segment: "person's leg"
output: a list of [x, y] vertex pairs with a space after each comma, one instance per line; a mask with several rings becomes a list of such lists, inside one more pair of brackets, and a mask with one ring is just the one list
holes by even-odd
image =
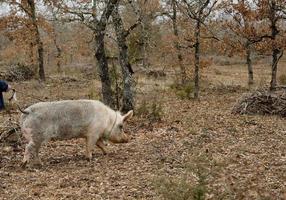
[[4, 104], [4, 100], [2, 92], [0, 92], [0, 110], [3, 110], [5, 108]]

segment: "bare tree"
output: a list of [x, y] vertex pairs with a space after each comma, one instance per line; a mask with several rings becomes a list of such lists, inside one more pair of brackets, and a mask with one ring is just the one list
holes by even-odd
[[262, 15], [264, 17], [270, 21], [269, 26], [271, 33], [270, 38], [272, 45], [272, 54], [271, 75], [270, 90], [274, 90], [277, 85], [277, 73], [278, 63], [280, 59], [283, 55], [283, 48], [285, 48], [285, 41], [284, 39], [281, 45], [277, 42], [281, 29], [279, 28], [279, 24], [281, 21], [286, 19], [286, 5], [284, 0], [259, 0], [258, 3], [259, 8]]
[[241, 51], [245, 51], [245, 56], [248, 72], [248, 85], [250, 86], [254, 84], [252, 60], [251, 56], [254, 49], [254, 44], [261, 42], [265, 38], [269, 38], [268, 33], [264, 33], [259, 25], [262, 21], [259, 17], [259, 13], [256, 8], [251, 5], [252, 1], [242, 0], [238, 0], [236, 3], [225, 1], [222, 6], [226, 14], [232, 18], [224, 20], [223, 26], [229, 33], [225, 34], [224, 43], [231, 47], [232, 51], [240, 52]]
[[171, 0], [172, 10], [172, 17], [171, 15], [172, 22], [173, 32], [176, 38], [175, 43], [174, 45], [177, 51], [177, 56], [179, 64], [181, 71], [181, 82], [184, 86], [185, 83], [186, 85], [187, 79], [186, 69], [183, 63], [183, 58], [179, 42], [178, 41], [179, 37], [179, 33], [177, 21], [177, 7], [176, 2], [175, 0]]
[[217, 2], [217, 0], [211, 2], [211, 0], [193, 0], [191, 1], [187, 0], [183, 0], [177, 3], [182, 5], [183, 12], [185, 12], [189, 18], [195, 22], [195, 30], [194, 34], [195, 44], [194, 42], [193, 46], [195, 49], [195, 64], [194, 81], [195, 85], [194, 94], [194, 98], [198, 100], [199, 94], [199, 79], [200, 59], [200, 54], [201, 52], [200, 47], [201, 33], [201, 29], [202, 25], [205, 25], [205, 21], [206, 19], [210, 14]]
[[166, 4], [171, 6], [171, 8], [161, 13], [171, 19], [172, 23], [172, 25], [173, 33], [175, 37], [174, 46], [176, 50], [177, 57], [181, 75], [181, 83], [182, 85], [186, 84], [187, 80], [187, 76], [186, 69], [183, 63], [183, 57], [180, 43], [179, 42], [179, 37], [178, 19], [177, 20], [178, 13], [177, 15], [178, 11], [176, 0], [170, 0], [166, 2]]
[[26, 27], [27, 25], [29, 29], [34, 38], [34, 40], [30, 42], [31, 46], [31, 52], [33, 49], [34, 44], [37, 48], [37, 53], [38, 69], [39, 77], [41, 81], [45, 81], [44, 57], [43, 43], [44, 42], [42, 42], [39, 30], [39, 23], [38, 18], [36, 12], [36, 8], [35, 1], [33, 0], [28, 0], [22, 1], [10, 0], [12, 1], [7, 1], [5, 2], [11, 6], [15, 6], [19, 8], [21, 12], [22, 12], [27, 16], [29, 20], [28, 24], [25, 24]]
[[[104, 41], [106, 33], [106, 28], [110, 17], [118, 1], [119, 0], [99, 1], [93, 0], [91, 6], [90, 10], [90, 2], [73, 1], [71, 6], [64, 1], [58, 1], [54, 2], [54, 5], [61, 9], [66, 13], [73, 15], [75, 17], [66, 16], [66, 21], [80, 21], [84, 24], [91, 29], [94, 35], [95, 45], [94, 49], [95, 53], [95, 57], [98, 63], [97, 67], [99, 76], [101, 80], [102, 88], [102, 94], [103, 102], [113, 108], [114, 108], [115, 104], [115, 99], [114, 101], [111, 85], [111, 80], [109, 75], [109, 71], [108, 62], [105, 50], [105, 43]], [[99, 2], [100, 6], [97, 3]]]

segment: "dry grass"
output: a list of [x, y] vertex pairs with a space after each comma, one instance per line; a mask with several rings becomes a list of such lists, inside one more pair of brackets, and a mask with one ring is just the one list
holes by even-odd
[[[194, 194], [203, 194], [204, 199], [286, 199], [286, 130], [285, 119], [274, 116], [237, 116], [230, 113], [233, 105], [242, 94], [247, 83], [246, 67], [241, 65], [233, 66], [214, 66], [210, 69], [206, 70], [203, 78], [208, 80], [211, 85], [218, 87], [222, 82], [227, 89], [229, 85], [238, 85], [242, 88], [222, 91], [211, 88], [205, 87], [199, 101], [180, 99], [167, 88], [172, 80], [139, 79], [137, 86], [141, 88], [138, 93], [139, 104], [143, 99], [152, 101], [156, 95], [164, 111], [161, 122], [152, 123], [136, 115], [127, 127], [127, 132], [133, 136], [130, 143], [119, 145], [109, 145], [110, 154], [105, 156], [101, 154], [100, 150], [95, 150], [94, 159], [90, 162], [84, 159], [84, 140], [78, 140], [50, 142], [41, 149], [40, 155], [45, 165], [40, 169], [22, 170], [19, 166], [23, 155], [24, 145], [19, 146], [20, 152], [8, 147], [12, 144], [0, 143], [0, 189], [1, 199], [168, 199], [164, 187], [170, 183], [175, 194], [179, 191], [181, 199], [195, 199]], [[99, 90], [98, 83], [83, 79], [72, 82], [50, 80], [45, 87], [35, 82], [28, 82], [18, 83], [14, 86], [25, 94], [17, 94], [22, 106], [38, 101], [28, 97], [33, 95], [48, 100], [88, 98], [91, 86]], [[259, 64], [254, 67], [255, 74], [259, 73], [266, 77], [268, 83], [269, 67]], [[0, 119], [7, 119], [9, 115], [3, 114]], [[255, 76], [258, 87], [259, 83], [259, 77]], [[214, 69], [218, 69], [221, 73], [215, 73]], [[203, 172], [203, 182], [199, 181]], [[175, 197], [172, 192], [168, 197]], [[16, 119], [19, 114], [13, 114]], [[148, 86], [143, 85], [148, 82]]]

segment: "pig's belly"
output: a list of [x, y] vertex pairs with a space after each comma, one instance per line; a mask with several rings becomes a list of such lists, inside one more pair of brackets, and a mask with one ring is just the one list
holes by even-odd
[[59, 126], [58, 126], [54, 128], [53, 133], [51, 139], [60, 140], [66, 140], [76, 138], [82, 138], [86, 137], [88, 128], [88, 126], [84, 125], [78, 125], [67, 124]]

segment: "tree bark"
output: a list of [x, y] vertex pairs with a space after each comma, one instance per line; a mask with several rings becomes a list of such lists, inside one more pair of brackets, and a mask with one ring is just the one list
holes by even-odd
[[96, 33], [95, 37], [96, 47], [96, 51], [95, 56], [98, 62], [98, 72], [101, 80], [102, 86], [102, 92], [103, 102], [112, 108], [114, 108], [115, 104], [113, 97], [113, 93], [111, 87], [111, 81], [109, 76], [109, 72], [108, 63], [105, 51], [104, 37], [105, 33], [100, 31]]
[[248, 69], [248, 86], [250, 86], [254, 84], [253, 69], [251, 57], [251, 46], [249, 42], [247, 42], [246, 45], [246, 61]]
[[111, 81], [109, 76], [109, 72], [108, 63], [105, 51], [105, 47], [104, 40], [107, 23], [109, 18], [113, 11], [116, 4], [117, 4], [118, 0], [112, 0], [108, 1], [105, 9], [102, 14], [99, 21], [97, 18], [96, 13], [96, 1], [93, 1], [93, 18], [95, 25], [94, 33], [95, 35], [95, 56], [97, 60], [98, 64], [98, 72], [101, 80], [102, 86], [102, 90], [103, 102], [112, 108], [114, 108], [115, 104], [111, 87]]
[[[187, 78], [185, 66], [183, 64], [183, 58], [179, 44], [180, 43], [176, 40], [174, 44], [177, 52], [177, 56], [181, 73], [181, 83], [182, 85], [186, 84]], [[172, 6], [173, 12], [172, 21], [173, 29], [173, 33], [176, 37], [176, 39], [179, 39], [179, 34], [177, 24], [177, 13], [176, 4], [175, 0], [172, 0]]]
[[274, 90], [277, 85], [277, 72], [279, 58], [278, 57], [279, 53], [280, 55], [280, 50], [279, 50], [275, 48], [272, 52], [272, 64], [271, 68], [272, 68], [271, 72], [271, 76], [270, 89], [271, 91]]
[[272, 51], [272, 55], [271, 74], [271, 78], [270, 87], [270, 91], [275, 90], [275, 88], [277, 85], [277, 74], [278, 62], [281, 57], [281, 55], [278, 59], [278, 55], [281, 53], [282, 56], [282, 52], [278, 49], [274, 43], [276, 39], [276, 37], [279, 33], [277, 26], [277, 24], [276, 24], [278, 19], [276, 15], [276, 6], [277, 6], [275, 1], [271, 1], [270, 6], [270, 14], [269, 18], [271, 23], [270, 25], [271, 31], [271, 39], [273, 42]]
[[[60, 75], [63, 71], [62, 70], [61, 64], [62, 54], [62, 50], [58, 42], [57, 37], [58, 37], [56, 31], [56, 22], [53, 22], [53, 33], [52, 35], [54, 44], [56, 48], [56, 59], [57, 71]], [[54, 19], [56, 19], [55, 14], [53, 11], [53, 15]]]
[[194, 44], [195, 50], [195, 66], [194, 81], [195, 85], [194, 94], [194, 98], [197, 99], [198, 99], [199, 95], [199, 75], [200, 57], [200, 32], [201, 24], [200, 20], [196, 20], [195, 37], [195, 46]]
[[112, 15], [115, 31], [116, 32], [117, 42], [119, 50], [119, 61], [121, 66], [123, 77], [123, 91], [122, 106], [121, 111], [124, 112], [124, 113], [134, 109], [134, 95], [132, 83], [133, 83], [132, 72], [131, 63], [130, 65], [128, 54], [128, 47], [126, 41], [127, 34], [123, 26], [123, 23], [120, 15], [118, 9], [118, 4], [114, 9]]
[[39, 77], [41, 81], [45, 81], [45, 77], [44, 62], [43, 48], [43, 44], [41, 40], [39, 31], [37, 23], [35, 7], [35, 3], [34, 0], [28, 0], [28, 4], [30, 8], [30, 12], [32, 13], [29, 13], [32, 20], [33, 30], [34, 28], [35, 39], [35, 43], [37, 47], [38, 55], [38, 63], [39, 69], [38, 67], [39, 73]]

